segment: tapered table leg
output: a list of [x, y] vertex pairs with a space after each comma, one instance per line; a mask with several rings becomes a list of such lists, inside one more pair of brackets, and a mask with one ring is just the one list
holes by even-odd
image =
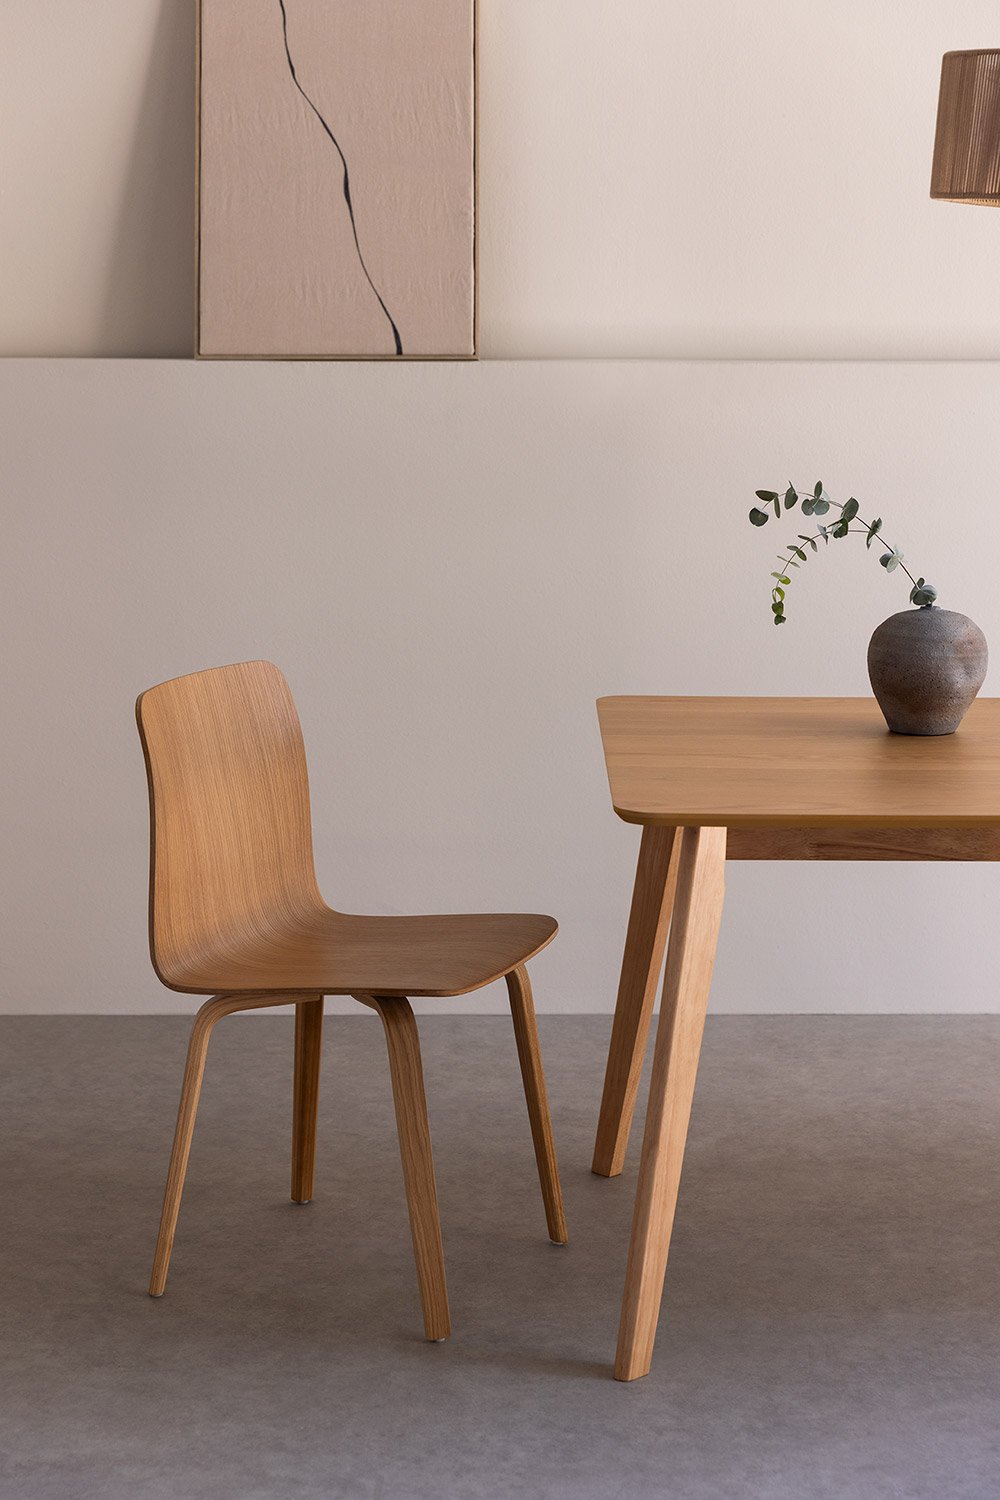
[[603, 1091], [592, 1166], [593, 1172], [607, 1177], [622, 1173], [645, 1052], [656, 990], [660, 976], [676, 886], [682, 830], [648, 824], [643, 828]]
[[656, 1330], [722, 910], [726, 851], [726, 830], [721, 828], [683, 829], [675, 907], [655, 1049], [614, 1372], [618, 1380], [629, 1381], [649, 1372]]

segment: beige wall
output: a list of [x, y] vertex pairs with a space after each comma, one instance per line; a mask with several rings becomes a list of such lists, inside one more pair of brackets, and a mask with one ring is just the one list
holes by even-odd
[[[283, 664], [300, 704], [311, 759], [319, 870], [328, 899], [351, 911], [537, 908], [558, 916], [562, 935], [534, 964], [539, 1005], [565, 1011], [607, 1008], [612, 1002], [638, 834], [611, 813], [592, 703], [600, 692], [864, 693], [867, 636], [907, 595], [862, 547], [845, 544], [805, 569], [781, 632], [769, 623], [770, 535], [745, 523], [753, 487], [822, 477], [835, 496], [850, 490], [873, 504], [916, 566], [1000, 644], [992, 481], [1000, 375], [998, 364], [555, 362], [375, 366], [9, 360], [0, 366], [0, 484], [6, 499], [0, 596], [0, 692], [5, 724], [0, 803], [3, 1007], [41, 1011], [188, 1008], [155, 984], [145, 952], [146, 789], [131, 704], [142, 686], [203, 665], [262, 655]], [[714, 1002], [717, 1010], [1000, 1010], [1000, 866], [733, 866]]]
[[[794, 475], [871, 497], [948, 603], [967, 611], [999, 642], [992, 485], [1000, 365], [715, 363], [713, 357], [1000, 357], [999, 219], [926, 198], [940, 52], [997, 40], [995, 8], [982, 3], [762, 0], [756, 5], [481, 0], [481, 348], [493, 357], [595, 356], [575, 363], [485, 363], [477, 367], [195, 366], [183, 361], [0, 361], [0, 486], [5, 500], [0, 593], [0, 689], [7, 728], [0, 799], [3, 946], [0, 1007], [11, 1010], [149, 1010], [177, 1005], [152, 979], [144, 949], [145, 789], [130, 703], [144, 684], [209, 663], [266, 654], [284, 665], [300, 702], [313, 760], [321, 876], [332, 901], [371, 911], [526, 906], [554, 911], [564, 932], [536, 966], [542, 1008], [607, 1009], [613, 997], [636, 836], [610, 815], [591, 702], [600, 691], [864, 693], [864, 643], [901, 594], [864, 554], [831, 556], [810, 571], [785, 631], [770, 628], [766, 594], [768, 542], [744, 524], [748, 490]], [[191, 347], [192, 0], [8, 1], [0, 9], [5, 85], [0, 95], [0, 354], [183, 356]], [[734, 868], [714, 1005], [749, 1010], [998, 1009], [997, 871], [990, 867]]]
[[[480, 0], [481, 132], [481, 349], [486, 357], [995, 357], [1000, 355], [999, 222], [991, 213], [931, 203], [927, 195], [940, 53], [949, 48], [989, 45], [1000, 35], [996, 7], [985, 0], [701, 0], [687, 4], [649, 0]], [[0, 13], [4, 84], [0, 94], [0, 354], [177, 355], [190, 351], [194, 0], [4, 0]]]

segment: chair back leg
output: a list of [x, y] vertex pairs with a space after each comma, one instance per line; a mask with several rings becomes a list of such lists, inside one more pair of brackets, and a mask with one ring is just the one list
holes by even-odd
[[519, 966], [506, 976], [518, 1054], [550, 1240], [563, 1245], [568, 1239], [562, 1195], [538, 1037], [536, 1019], [530, 983], [525, 967]]
[[432, 1342], [448, 1338], [451, 1329], [437, 1195], [418, 1035], [415, 1018], [407, 999], [357, 995], [357, 999], [380, 1014], [386, 1037], [401, 1158], [426, 1338]]
[[296, 1002], [295, 1031], [291, 1200], [302, 1205], [313, 1198], [321, 1059], [324, 998]]

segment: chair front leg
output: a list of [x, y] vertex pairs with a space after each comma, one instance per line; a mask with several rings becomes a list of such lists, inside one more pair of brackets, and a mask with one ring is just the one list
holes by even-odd
[[245, 994], [215, 996], [203, 1005], [196, 1016], [189, 1041], [180, 1101], [148, 1294], [154, 1297], [162, 1296], [165, 1288], [196, 1118], [210, 1037], [216, 1023], [225, 1016], [240, 1010], [288, 1004], [287, 1000], [278, 997]]
[[359, 994], [354, 997], [377, 1012], [382, 1020], [387, 1044], [399, 1143], [426, 1337], [431, 1341], [441, 1341], [449, 1336], [451, 1329], [437, 1195], [418, 1035], [415, 1019], [408, 1000]]
[[506, 976], [518, 1054], [550, 1240], [557, 1244], [567, 1243], [568, 1236], [544, 1076], [531, 988], [526, 970], [520, 966]]
[[291, 1198], [294, 1203], [304, 1204], [313, 1198], [318, 1112], [324, 1000], [321, 996], [316, 999], [296, 1002]]

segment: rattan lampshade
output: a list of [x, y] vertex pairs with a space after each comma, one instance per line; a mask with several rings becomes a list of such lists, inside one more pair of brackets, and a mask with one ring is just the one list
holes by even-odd
[[932, 198], [982, 204], [1000, 204], [1000, 48], [948, 52], [943, 56], [930, 194]]

